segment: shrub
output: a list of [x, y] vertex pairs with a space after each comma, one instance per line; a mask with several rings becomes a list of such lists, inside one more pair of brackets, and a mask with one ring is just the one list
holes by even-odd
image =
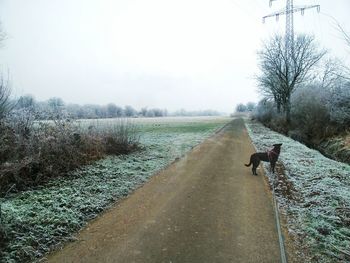
[[[291, 100], [291, 123], [288, 125], [276, 112], [274, 104], [267, 100], [262, 100], [258, 105], [254, 113], [254, 117], [268, 127], [280, 133], [287, 134], [292, 138], [320, 151], [331, 158], [345, 162], [349, 162], [349, 145], [346, 140], [350, 125], [350, 82], [346, 82], [344, 79], [333, 83], [331, 86], [324, 86], [321, 82], [311, 85], [299, 87], [293, 94]], [[345, 143], [331, 143], [339, 140]]]
[[350, 82], [337, 86], [331, 90], [330, 89], [327, 105], [330, 115], [330, 119], [333, 123], [337, 125], [338, 130], [344, 130], [350, 127]]
[[117, 125], [115, 124], [103, 130], [103, 134], [104, 142], [106, 149], [106, 154], [126, 154], [136, 149], [138, 145], [139, 138], [137, 137], [136, 126], [131, 123], [124, 120], [120, 120]]
[[114, 124], [109, 127], [103, 127], [99, 129], [87, 129], [70, 120], [58, 118], [53, 121], [36, 121], [32, 112], [24, 111], [17, 111], [5, 122], [1, 125], [0, 142], [0, 151], [1, 155], [0, 164], [0, 195], [4, 194], [10, 186], [14, 185], [14, 190], [21, 190], [44, 183], [52, 178], [63, 176], [68, 172], [80, 166], [101, 158], [107, 154], [125, 154], [136, 149], [138, 145], [138, 140], [135, 127], [128, 123], [121, 121]]
[[349, 82], [347, 85], [344, 83], [330, 89], [324, 88], [321, 86], [312, 86], [302, 87], [293, 94], [292, 99], [292, 117], [293, 123], [292, 127], [301, 131], [307, 139], [320, 140], [328, 137], [345, 132], [348, 127], [350, 127], [350, 97]]
[[297, 130], [303, 135], [300, 137], [304, 137], [310, 140], [318, 140], [330, 135], [331, 128], [330, 117], [329, 112], [327, 106], [327, 102], [328, 92], [320, 87], [314, 86], [308, 86], [306, 87], [300, 88], [293, 94], [292, 99], [292, 109], [291, 113], [292, 119], [292, 128]]
[[267, 126], [269, 126], [272, 119], [277, 116], [277, 112], [276, 112], [274, 104], [272, 101], [265, 99], [264, 99], [260, 101], [253, 112], [253, 118], [258, 120]]

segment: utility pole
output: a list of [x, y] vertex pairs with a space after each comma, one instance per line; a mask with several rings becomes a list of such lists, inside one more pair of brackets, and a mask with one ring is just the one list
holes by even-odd
[[[286, 52], [287, 54], [290, 50], [290, 54], [293, 54], [294, 44], [294, 28], [293, 13], [300, 11], [303, 16], [306, 9], [316, 8], [318, 13], [319, 11], [320, 13], [320, 5], [314, 5], [294, 6], [293, 4], [293, 0], [286, 0], [286, 8], [279, 11], [275, 12], [272, 13], [263, 17], [263, 23], [265, 23], [265, 19], [271, 17], [276, 17], [277, 22], [278, 21], [280, 15], [284, 15], [286, 16], [285, 33], [285, 44]], [[272, 6], [272, 2], [278, 0], [270, 0], [269, 3], [270, 7]]]

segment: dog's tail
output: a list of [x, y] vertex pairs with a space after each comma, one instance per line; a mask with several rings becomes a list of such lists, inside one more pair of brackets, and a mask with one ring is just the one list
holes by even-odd
[[250, 160], [249, 164], [243, 164], [248, 167], [252, 164], [252, 158], [250, 158]]

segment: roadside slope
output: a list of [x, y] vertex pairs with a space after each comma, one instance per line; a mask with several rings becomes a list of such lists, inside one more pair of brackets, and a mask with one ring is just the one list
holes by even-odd
[[184, 158], [176, 162], [154, 177], [141, 188], [100, 217], [89, 224], [78, 236], [78, 241], [67, 245], [64, 249], [48, 256], [48, 262], [241, 262], [280, 262], [277, 236], [271, 201], [268, 195], [262, 176], [252, 176], [250, 169], [243, 166], [254, 149], [250, 142], [242, 119], [236, 119], [220, 132], [195, 148]]
[[350, 166], [327, 158], [317, 151], [309, 148], [302, 144], [281, 134], [275, 132], [265, 127], [260, 123], [246, 119], [246, 126], [258, 152], [268, 149], [272, 143], [283, 143], [282, 149], [276, 169], [275, 176], [266, 168], [266, 175], [271, 185], [274, 180], [277, 199], [281, 213], [285, 216], [288, 236], [296, 248], [297, 256], [301, 259], [295, 262], [319, 262], [325, 263], [342, 262], [350, 263], [349, 251], [350, 245]]

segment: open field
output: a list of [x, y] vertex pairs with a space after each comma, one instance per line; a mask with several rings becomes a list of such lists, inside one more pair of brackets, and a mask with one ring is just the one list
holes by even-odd
[[[95, 217], [101, 212], [112, 205], [117, 200], [127, 195], [146, 181], [153, 175], [181, 156], [231, 120], [224, 117], [215, 118], [211, 117], [207, 118], [200, 118], [165, 118], [152, 120], [148, 119], [133, 119], [140, 136], [140, 141], [142, 145], [142, 150], [129, 155], [109, 157], [70, 173], [68, 177], [56, 180], [44, 186], [17, 194], [13, 194], [2, 200], [2, 221], [8, 234], [8, 242], [1, 253], [1, 262], [27, 262], [36, 258], [40, 258], [53, 248], [61, 246], [65, 241], [74, 239], [73, 234], [83, 227], [87, 221]], [[106, 124], [112, 120], [105, 120]]]
[[271, 185], [274, 181], [276, 189], [278, 202], [281, 210], [286, 216], [289, 234], [297, 241], [306, 254], [301, 255], [305, 262], [350, 262], [350, 256], [350, 187], [350, 166], [327, 158], [322, 155], [317, 151], [308, 148], [304, 145], [271, 130], [259, 123], [246, 120], [247, 129], [257, 151], [266, 151], [275, 143], [283, 143], [277, 169], [277, 179], [274, 178], [266, 162], [264, 166]]

